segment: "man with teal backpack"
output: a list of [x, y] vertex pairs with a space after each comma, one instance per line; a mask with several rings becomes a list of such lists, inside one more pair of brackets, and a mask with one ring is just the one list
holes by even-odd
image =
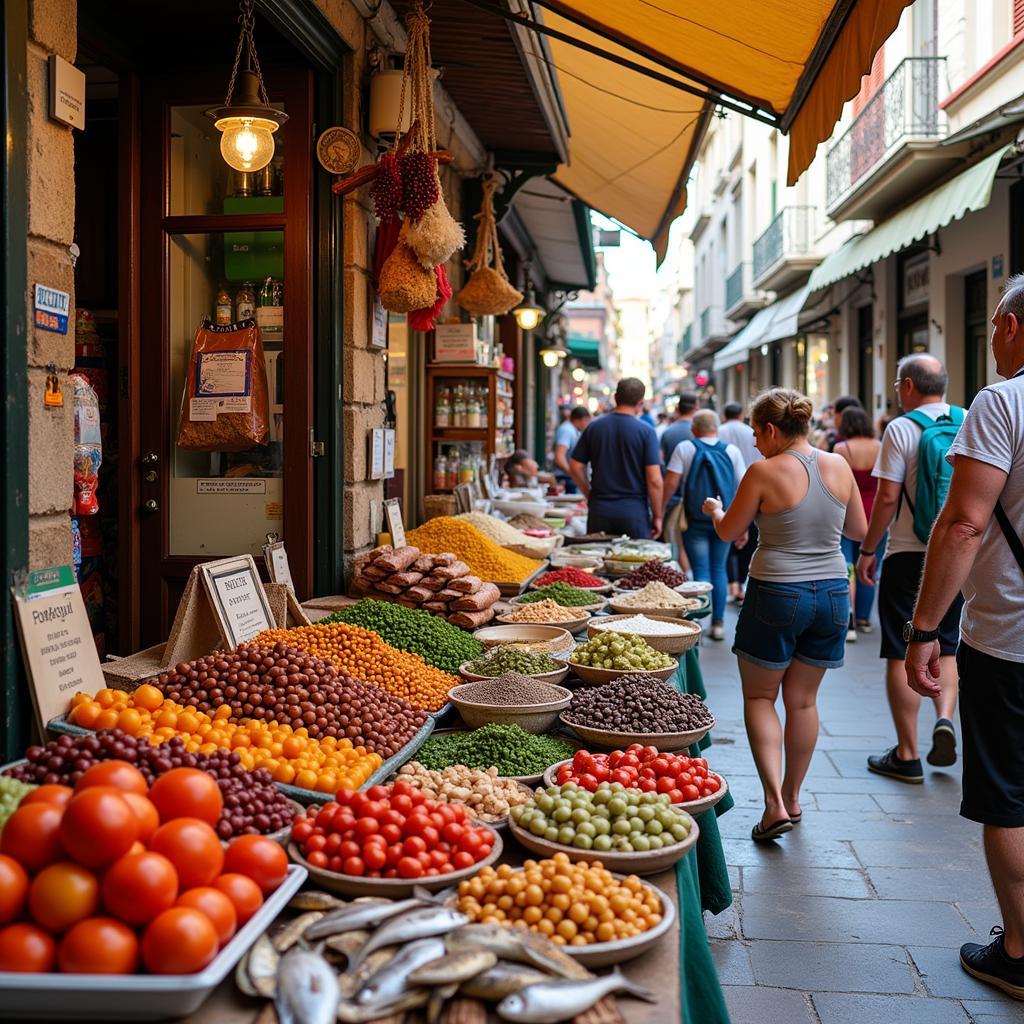
[[[868, 756], [868, 770], [911, 784], [925, 781], [918, 749], [917, 722], [921, 696], [909, 688], [904, 663], [908, 643], [916, 637], [907, 634], [921, 578], [929, 534], [946, 498], [952, 469], [945, 457], [964, 419], [964, 410], [944, 402], [948, 377], [942, 364], [929, 354], [915, 353], [899, 361], [895, 386], [898, 404], [905, 414], [893, 420], [887, 428], [873, 473], [880, 484], [857, 566], [858, 577], [867, 582], [873, 579], [878, 555], [876, 548], [888, 528], [889, 534], [878, 591], [882, 659], [886, 659], [886, 687], [898, 743], [883, 754]], [[941, 696], [934, 699], [937, 717], [927, 762], [936, 767], [950, 766], [956, 762], [956, 735], [952, 720], [957, 698], [956, 654], [962, 598], [958, 595], [942, 620], [938, 634], [942, 683]]]

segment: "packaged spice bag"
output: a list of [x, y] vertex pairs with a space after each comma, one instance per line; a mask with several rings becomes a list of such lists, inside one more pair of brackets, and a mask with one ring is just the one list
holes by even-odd
[[182, 403], [177, 445], [183, 449], [202, 451], [242, 451], [267, 444], [269, 412], [267, 375], [260, 332], [254, 320], [245, 320], [226, 325], [215, 325], [205, 319], [196, 331], [191, 352]]

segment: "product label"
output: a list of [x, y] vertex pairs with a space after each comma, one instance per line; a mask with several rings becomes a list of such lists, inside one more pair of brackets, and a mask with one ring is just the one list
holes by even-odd
[[259, 327], [265, 331], [279, 332], [283, 330], [284, 310], [284, 306], [266, 306], [256, 308], [256, 320]]
[[195, 396], [189, 400], [189, 417], [194, 422], [212, 422], [218, 415], [228, 413], [250, 413], [252, 404], [251, 391], [251, 350], [227, 350], [198, 354], [195, 376]]
[[70, 293], [36, 283], [34, 287], [34, 325], [43, 330], [63, 334], [68, 334], [68, 320], [70, 308]]
[[241, 556], [203, 564], [200, 568], [211, 604], [223, 637], [230, 647], [234, 647], [273, 625], [272, 616], [252, 556]]
[[230, 478], [201, 478], [196, 480], [196, 488], [197, 494], [237, 494], [246, 495], [266, 493], [267, 483], [265, 479]]

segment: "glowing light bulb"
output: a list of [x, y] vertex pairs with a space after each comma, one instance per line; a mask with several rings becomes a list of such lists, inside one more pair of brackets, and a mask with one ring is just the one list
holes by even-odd
[[269, 164], [274, 154], [274, 143], [273, 134], [278, 128], [276, 122], [264, 118], [254, 117], [231, 117], [220, 118], [214, 125], [222, 132], [220, 143], [221, 154], [227, 164], [237, 170], [247, 172], [258, 171]]

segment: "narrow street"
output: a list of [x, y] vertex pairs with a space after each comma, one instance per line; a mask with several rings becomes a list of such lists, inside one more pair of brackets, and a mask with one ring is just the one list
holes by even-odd
[[[700, 654], [709, 701], [719, 723], [708, 759], [728, 778], [737, 806], [720, 820], [734, 894], [734, 907], [717, 918], [705, 915], [713, 952], [733, 1023], [910, 1024], [1016, 1024], [1024, 1021], [1024, 1006], [969, 977], [959, 966], [957, 949], [964, 941], [988, 941], [989, 928], [1000, 920], [983, 861], [980, 827], [959, 818], [959, 770], [937, 771], [927, 766], [924, 786], [910, 786], [867, 773], [865, 758], [893, 743], [876, 632], [847, 647], [847, 667], [826, 675], [819, 700], [821, 734], [803, 798], [804, 818], [794, 831], [769, 846], [754, 845], [748, 834], [761, 813], [760, 787], [746, 741], [735, 657], [729, 652], [737, 615], [730, 609], [726, 644], [704, 641]], [[922, 708], [921, 735], [929, 739], [934, 716], [930, 707]]]

